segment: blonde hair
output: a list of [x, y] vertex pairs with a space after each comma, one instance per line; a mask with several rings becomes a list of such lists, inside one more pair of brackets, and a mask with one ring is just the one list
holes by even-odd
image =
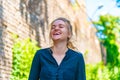
[[[50, 25], [51, 27], [52, 25], [55, 21], [60, 20], [64, 21], [68, 26], [67, 26], [69, 31], [72, 37], [73, 31], [72, 33], [72, 26], [69, 20], [65, 18], [61, 17], [58, 18], [53, 21], [52, 22]], [[70, 39], [72, 38], [70, 37], [69, 39], [68, 37], [67, 43], [67, 47], [72, 49], [76, 49], [76, 47], [74, 47], [74, 46]]]

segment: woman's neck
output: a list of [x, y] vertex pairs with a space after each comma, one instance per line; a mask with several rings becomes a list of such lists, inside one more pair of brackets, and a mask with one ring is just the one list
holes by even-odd
[[58, 42], [55, 43], [54, 41], [54, 46], [52, 48], [54, 54], [57, 54], [62, 55], [60, 54], [65, 54], [65, 52], [66, 52], [68, 48], [67, 47], [67, 42], [62, 42], [56, 43]]

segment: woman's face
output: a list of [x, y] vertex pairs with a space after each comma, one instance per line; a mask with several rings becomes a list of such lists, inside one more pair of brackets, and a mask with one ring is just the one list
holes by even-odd
[[67, 24], [63, 21], [61, 20], [56, 20], [56, 22], [55, 20], [51, 26], [51, 28], [50, 35], [53, 41], [62, 40], [68, 41], [67, 40], [69, 36], [70, 38], [70, 35]]

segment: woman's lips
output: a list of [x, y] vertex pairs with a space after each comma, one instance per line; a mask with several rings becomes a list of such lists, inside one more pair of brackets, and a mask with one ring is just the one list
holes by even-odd
[[62, 33], [58, 32], [54, 32], [56, 33], [53, 33], [53, 35], [60, 35]]

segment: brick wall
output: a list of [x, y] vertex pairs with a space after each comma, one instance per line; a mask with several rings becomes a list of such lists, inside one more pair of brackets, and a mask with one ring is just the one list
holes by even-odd
[[[17, 34], [21, 40], [27, 37], [31, 37], [30, 38], [38, 41], [40, 47], [45, 47], [49, 46], [50, 41], [49, 38], [49, 25], [52, 20], [58, 17], [65, 17], [69, 19], [72, 23], [73, 27], [73, 41], [76, 46], [77, 46], [78, 50], [82, 52], [83, 53], [88, 53], [86, 57], [86, 63], [91, 62], [91, 63], [95, 63], [101, 60], [100, 50], [99, 43], [95, 35], [95, 29], [91, 27], [87, 21], [87, 18], [85, 9], [85, 5], [84, 0], [75, 0], [77, 1], [76, 3], [72, 2], [70, 2], [70, 0], [27, 0], [0, 0], [0, 80], [9, 80], [10, 72], [11, 74], [12, 60], [12, 46], [14, 42], [13, 41], [12, 35], [15, 34]], [[94, 54], [94, 58], [93, 60], [93, 56]]]

